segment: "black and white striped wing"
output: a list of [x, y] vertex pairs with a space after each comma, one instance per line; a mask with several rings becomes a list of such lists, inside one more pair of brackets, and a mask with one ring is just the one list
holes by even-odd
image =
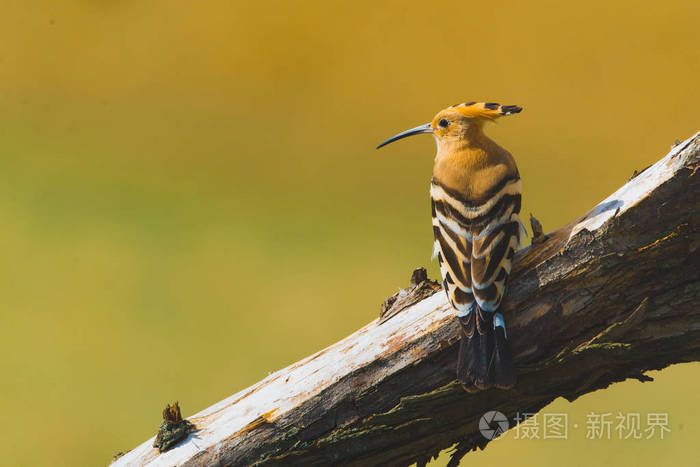
[[457, 194], [433, 182], [431, 186], [432, 211], [435, 248], [439, 258], [444, 288], [459, 317], [469, 313], [476, 302], [483, 311], [496, 311], [501, 302], [512, 265], [512, 259], [520, 244], [522, 226], [519, 217], [521, 201], [521, 183], [518, 177], [504, 182], [487, 201], [478, 205], [471, 205]]

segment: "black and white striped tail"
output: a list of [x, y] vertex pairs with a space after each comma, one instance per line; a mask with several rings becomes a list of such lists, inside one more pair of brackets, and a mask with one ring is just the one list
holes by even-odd
[[457, 368], [457, 376], [464, 389], [471, 392], [491, 388], [489, 387], [510, 388], [515, 382], [515, 373], [510, 353], [507, 346], [507, 336], [501, 313], [486, 312], [476, 306], [474, 311], [459, 319], [462, 334], [460, 344]]

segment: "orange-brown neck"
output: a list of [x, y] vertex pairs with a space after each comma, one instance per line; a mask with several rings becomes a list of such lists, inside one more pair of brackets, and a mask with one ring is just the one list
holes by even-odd
[[481, 202], [492, 189], [508, 177], [516, 176], [518, 172], [514, 159], [506, 150], [502, 148], [484, 134], [480, 125], [470, 125], [460, 137], [443, 138], [439, 139], [439, 149], [436, 158], [433, 171], [433, 178], [442, 185], [460, 193], [466, 198], [475, 202]]

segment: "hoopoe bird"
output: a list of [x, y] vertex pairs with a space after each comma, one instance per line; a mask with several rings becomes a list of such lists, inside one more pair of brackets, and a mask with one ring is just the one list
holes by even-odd
[[408, 136], [425, 133], [433, 134], [437, 143], [437, 148], [430, 189], [434, 243], [434, 255], [438, 256], [444, 289], [461, 325], [461, 337], [457, 369], [457, 377], [465, 389], [470, 392], [494, 387], [509, 388], [515, 383], [515, 374], [508, 346], [504, 317], [498, 312], [506, 287], [514, 255], [519, 247], [524, 231], [519, 215], [521, 207], [521, 182], [518, 169], [512, 155], [484, 134], [483, 125], [502, 116], [519, 113], [523, 108], [513, 105], [505, 106], [495, 103], [469, 102], [452, 106], [440, 111], [431, 122], [400, 133], [380, 144], [377, 149]]

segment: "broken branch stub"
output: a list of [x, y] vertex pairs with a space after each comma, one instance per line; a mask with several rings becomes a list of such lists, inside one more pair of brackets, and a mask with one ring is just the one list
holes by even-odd
[[165, 452], [187, 437], [189, 433], [195, 430], [195, 426], [190, 422], [182, 418], [179, 403], [175, 402], [172, 406], [168, 404], [162, 414], [163, 420], [159, 428], [159, 430], [153, 443], [153, 447], [157, 448], [161, 454]]

